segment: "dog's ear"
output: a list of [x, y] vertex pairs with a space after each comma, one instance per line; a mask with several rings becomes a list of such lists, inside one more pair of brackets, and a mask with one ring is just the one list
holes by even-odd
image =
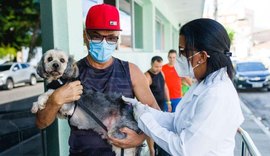
[[44, 67], [44, 55], [43, 55], [37, 66], [37, 70], [36, 68], [37, 72], [37, 73], [40, 77], [45, 78], [46, 76], [45, 68]]
[[62, 77], [65, 78], [69, 79], [70, 78], [77, 78], [79, 74], [79, 70], [73, 57], [74, 56], [69, 56], [67, 64], [67, 66]]

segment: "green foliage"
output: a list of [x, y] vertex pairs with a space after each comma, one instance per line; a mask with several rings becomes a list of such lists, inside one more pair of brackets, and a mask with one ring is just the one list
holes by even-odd
[[234, 39], [235, 31], [229, 28], [226, 28], [226, 30], [230, 39], [231, 43], [232, 43]]
[[6, 57], [8, 58], [5, 58], [10, 60], [8, 61], [12, 61], [16, 56], [16, 52], [17, 50], [15, 48], [8, 46], [4, 47], [0, 47], [0, 59], [2, 59]]
[[[5, 47], [3, 48], [9, 47], [13, 47], [18, 50], [23, 46], [25, 46], [29, 47], [31, 43], [33, 33], [35, 32], [37, 28], [40, 29], [40, 28], [36, 26], [39, 25], [39, 4], [33, 2], [33, 0], [1, 0], [0, 3], [0, 37], [0, 45]], [[40, 45], [42, 43], [36, 43]]]

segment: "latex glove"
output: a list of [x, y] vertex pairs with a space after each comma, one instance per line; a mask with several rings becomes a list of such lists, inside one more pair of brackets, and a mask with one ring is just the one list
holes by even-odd
[[145, 105], [133, 98], [128, 98], [124, 96], [122, 96], [122, 99], [124, 102], [133, 106], [133, 114], [136, 121], [138, 121], [138, 119], [139, 119], [141, 115], [149, 111], [149, 106]]

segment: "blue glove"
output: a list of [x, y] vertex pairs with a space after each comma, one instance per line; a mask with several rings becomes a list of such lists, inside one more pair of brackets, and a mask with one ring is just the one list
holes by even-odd
[[135, 99], [131, 98], [129, 98], [122, 96], [122, 100], [126, 103], [133, 106], [133, 114], [136, 121], [138, 121], [138, 120], [142, 114], [143, 114], [149, 111], [149, 106], [143, 104]]

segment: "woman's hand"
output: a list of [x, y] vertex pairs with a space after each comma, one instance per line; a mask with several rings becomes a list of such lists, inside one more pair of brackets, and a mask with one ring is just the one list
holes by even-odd
[[111, 141], [112, 144], [119, 147], [124, 148], [129, 148], [136, 147], [142, 144], [146, 137], [144, 134], [138, 134], [133, 130], [130, 129], [126, 127], [119, 130], [127, 135], [127, 137], [123, 139], [119, 139], [111, 137], [108, 137], [108, 140]]
[[140, 103], [140, 102], [133, 98], [128, 98], [124, 96], [122, 96], [122, 100], [126, 103], [133, 106], [133, 115], [135, 120], [138, 121], [139, 117], [143, 114], [148, 111], [149, 106], [148, 106], [145, 104]]
[[51, 96], [51, 100], [55, 102], [54, 103], [61, 106], [66, 103], [70, 103], [75, 101], [79, 99], [80, 99], [81, 95], [83, 92], [83, 88], [80, 81], [76, 81], [68, 83], [54, 91], [54, 92]]

